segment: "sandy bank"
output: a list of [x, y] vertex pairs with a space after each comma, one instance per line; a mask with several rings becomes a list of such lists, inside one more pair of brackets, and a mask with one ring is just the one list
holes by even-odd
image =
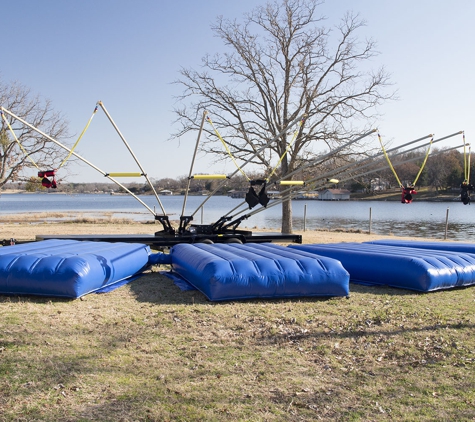
[[[35, 240], [36, 235], [83, 234], [151, 234], [162, 229], [161, 224], [147, 224], [135, 222], [123, 222], [102, 220], [97, 220], [92, 222], [56, 222], [36, 221], [32, 222], [19, 219], [15, 221], [7, 221], [3, 219], [0, 222], [0, 240], [14, 238], [20, 241]], [[350, 242], [364, 242], [379, 239], [396, 238], [392, 235], [381, 235], [375, 234], [331, 231], [309, 230], [311, 231], [295, 231], [295, 233], [303, 235], [303, 243], [327, 243]], [[397, 237], [401, 239], [414, 239], [409, 237]], [[416, 238], [420, 240], [425, 240], [422, 238]], [[437, 240], [435, 239], [424, 239], [427, 240]]]

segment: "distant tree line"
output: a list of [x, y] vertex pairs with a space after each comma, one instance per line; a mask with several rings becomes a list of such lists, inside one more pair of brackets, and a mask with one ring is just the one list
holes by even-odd
[[[468, 157], [456, 150], [450, 150], [445, 152], [435, 149], [429, 157], [418, 180], [416, 188], [427, 187], [437, 192], [442, 192], [454, 188], [458, 188], [464, 179], [465, 171], [464, 167]], [[369, 194], [399, 188], [397, 181], [391, 169], [386, 162], [381, 170], [381, 161], [376, 161], [358, 172], [358, 160], [354, 158], [356, 165], [351, 176], [345, 175], [340, 183], [332, 186], [347, 189], [352, 192], [363, 192]], [[117, 185], [111, 182], [94, 182], [90, 183], [72, 182], [65, 180], [59, 180], [57, 191], [69, 193], [119, 193], [123, 190]], [[392, 163], [401, 183], [411, 183], [415, 178], [421, 167], [423, 159], [397, 164], [409, 160], [414, 157], [421, 157], [421, 152], [415, 151], [399, 155], [397, 160]], [[159, 193], [165, 190], [170, 191], [174, 194], [184, 194], [188, 183], [188, 178], [184, 176], [177, 178], [151, 179], [154, 189]], [[351, 159], [344, 162], [331, 162], [333, 170], [329, 163], [304, 170], [301, 176], [303, 181], [317, 179], [319, 175], [333, 171], [336, 179], [340, 177], [338, 173], [338, 168], [343, 168]], [[222, 184], [222, 180], [198, 180], [194, 179], [190, 181], [189, 194], [191, 195], [214, 191]], [[249, 182], [243, 175], [239, 174], [231, 178], [218, 190], [217, 194], [225, 195], [232, 190], [239, 190], [246, 191], [249, 187]], [[27, 182], [11, 182], [5, 185], [2, 189], [18, 189], [32, 192], [47, 191], [41, 184], [41, 179], [33, 177]], [[145, 182], [122, 183], [133, 193], [139, 195], [153, 194], [152, 188]], [[475, 174], [475, 158], [473, 153], [470, 160], [470, 180]], [[263, 174], [256, 173], [251, 175], [251, 180], [266, 178]], [[279, 190], [279, 185], [274, 185], [271, 180], [267, 187], [268, 190]], [[319, 185], [310, 185], [304, 188], [308, 190], [314, 189], [319, 190]]]

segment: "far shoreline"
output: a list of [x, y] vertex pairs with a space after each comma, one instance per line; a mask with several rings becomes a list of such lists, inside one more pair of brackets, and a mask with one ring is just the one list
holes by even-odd
[[[400, 202], [400, 192], [396, 193], [388, 193], [383, 195], [367, 196], [362, 196], [345, 200], [323, 200], [316, 198], [293, 198], [292, 201], [303, 201], [340, 202], [366, 202], [370, 201], [385, 202]], [[27, 195], [35, 194], [42, 195], [129, 195], [127, 192], [72, 192], [51, 190], [47, 191], [37, 191], [33, 192], [17, 189], [6, 189], [4, 190], [0, 190], [0, 195], [22, 194]], [[425, 192], [419, 197], [414, 197], [414, 202], [448, 202], [446, 203], [460, 202], [460, 196], [456, 196], [447, 194], [443, 194], [435, 195]], [[163, 195], [158, 195], [161, 197], [172, 196], [177, 197], [185, 195], [181, 194]], [[140, 193], [136, 196], [153, 196], [153, 193]], [[189, 194], [189, 196], [204, 196], [201, 194]], [[216, 194], [212, 196], [227, 196], [229, 195]], [[358, 196], [362, 194], [354, 194]]]

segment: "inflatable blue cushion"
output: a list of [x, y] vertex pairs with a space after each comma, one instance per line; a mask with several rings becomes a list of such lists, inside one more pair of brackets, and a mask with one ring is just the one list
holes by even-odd
[[203, 293], [212, 301], [258, 298], [277, 298], [315, 296], [347, 296], [349, 292], [349, 274], [338, 261], [308, 253], [291, 250], [285, 247], [273, 244], [178, 244], [171, 249], [173, 271], [179, 275]]
[[475, 255], [453, 252], [371, 244], [365, 243], [340, 243], [336, 244], [290, 245], [290, 248], [330, 257], [339, 260], [349, 273], [351, 282], [375, 285], [386, 285], [394, 287], [426, 292], [436, 290], [471, 285], [475, 283]]
[[454, 252], [471, 253], [475, 254], [475, 243], [454, 242], [438, 241], [426, 241], [410, 240], [388, 239], [383, 239], [381, 240], [372, 241], [368, 242], [363, 242], [370, 244], [377, 244], [389, 246], [397, 246], [418, 248], [427, 249], [432, 249], [449, 251]]
[[0, 294], [24, 294], [76, 298], [120, 282], [141, 272], [149, 265], [149, 246], [141, 244], [96, 242], [67, 240], [47, 240], [0, 248]]

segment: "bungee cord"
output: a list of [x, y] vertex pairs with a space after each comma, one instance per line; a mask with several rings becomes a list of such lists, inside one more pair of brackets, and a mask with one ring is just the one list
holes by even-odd
[[[340, 176], [339, 169], [311, 179], [307, 181], [307, 186], [319, 181], [320, 179], [325, 182], [314, 186], [319, 189], [323, 189], [334, 184], [334, 180], [328, 179], [331, 175], [338, 176], [338, 182], [343, 182], [354, 179], [353, 178], [366, 176], [373, 173], [384, 170], [387, 167], [380, 167], [363, 173], [349, 174], [345, 173]], [[265, 210], [264, 208], [259, 208], [239, 217], [239, 213], [232, 216], [227, 219], [228, 223], [226, 224], [222, 224], [222, 228], [224, 229], [236, 227], [243, 221]], [[285, 201], [293, 199], [300, 193], [294, 192], [289, 188], [281, 192], [281, 197], [273, 201], [268, 205], [267, 209], [280, 204]], [[432, 157], [449, 151], [461, 148], [464, 145], [459, 145], [454, 147], [448, 148], [437, 152], [433, 152]], [[425, 156], [418, 156], [403, 161], [401, 164], [404, 164], [422, 159]]]
[[464, 179], [460, 187], [460, 194], [461, 200], [464, 205], [470, 205], [471, 199], [471, 192], [475, 189], [470, 182], [470, 169], [471, 153], [471, 149], [470, 144], [467, 144], [465, 138], [465, 133], [463, 133], [464, 151]]
[[[38, 133], [46, 139], [57, 145], [61, 148], [69, 152], [74, 156], [100, 173], [109, 179], [122, 189], [132, 196], [139, 202], [158, 220], [158, 217], [155, 211], [151, 208], [143, 201], [139, 197], [129, 190], [126, 186], [121, 183], [108, 173], [104, 171], [83, 157], [60, 142], [45, 133], [38, 128], [32, 125], [23, 119], [7, 109], [3, 107], [0, 107], [0, 112], [7, 114], [14, 119], [20, 122], [31, 129]], [[166, 215], [165, 211], [159, 200], [164, 217]], [[49, 174], [46, 171], [45, 174]]]
[[401, 201], [404, 205], [412, 202], [412, 195], [417, 193], [415, 186], [424, 168], [431, 150], [431, 148], [433, 141], [433, 136], [431, 133], [431, 140], [429, 143], [424, 159], [416, 176], [413, 182], [406, 185], [403, 184], [399, 178], [395, 169], [387, 153], [385, 148], [380, 134], [378, 132], [378, 138], [384, 155], [390, 168], [394, 175], [402, 191], [401, 196]]
[[[384, 154], [381, 152], [375, 155], [346, 165], [325, 173], [309, 180], [305, 181], [304, 189], [299, 192], [293, 192], [291, 188], [286, 189], [280, 192], [280, 198], [273, 201], [268, 205], [268, 208], [279, 204], [286, 200], [293, 199], [302, 192], [308, 191], [312, 186], [312, 189], [321, 189], [327, 186], [365, 176], [385, 169], [385, 167], [381, 167], [361, 173], [361, 170], [368, 167], [385, 161]], [[409, 142], [403, 145], [386, 151], [387, 153], [395, 151], [400, 151], [390, 156], [393, 158], [447, 139], [462, 133], [459, 131], [435, 140], [429, 135]], [[232, 215], [232, 213], [242, 206], [244, 202], [237, 206], [220, 219], [218, 223], [225, 221], [231, 222], [223, 226], [224, 228], [234, 226], [243, 220], [248, 218], [256, 213], [264, 211], [264, 208], [260, 208], [236, 219], [240, 215], [248, 211], [243, 209]], [[408, 146], [427, 138], [431, 137], [431, 142], [403, 151], [398, 150], [402, 147]], [[332, 152], [317, 160], [307, 163], [307, 167], [314, 166], [321, 163], [331, 156]], [[403, 164], [419, 160], [426, 157], [427, 153], [423, 156], [419, 156], [403, 161], [397, 164]], [[340, 149], [375, 132], [375, 129], [339, 148]], [[431, 154], [433, 156], [462, 147], [464, 145], [460, 145]], [[358, 168], [358, 173], [353, 172], [351, 168]], [[319, 181], [324, 182], [317, 185], [313, 185]], [[378, 158], [377, 162], [373, 161]]]
[[[13, 137], [21, 149], [24, 154], [32, 163], [38, 170], [38, 177], [42, 179], [42, 185], [47, 188], [57, 188], [56, 175], [57, 170], [64, 165], [71, 156], [74, 150], [87, 130], [93, 118], [97, 111], [98, 107], [97, 104], [91, 117], [70, 151], [66, 157], [60, 164], [57, 168], [50, 169], [42, 172], [37, 164], [23, 146], [19, 140], [5, 115], [4, 110], [5, 110], [2, 106], [1, 112], [2, 116], [8, 127]], [[53, 179], [49, 179], [50, 176]]]
[[58, 168], [62, 167], [69, 159], [79, 143], [83, 136], [85, 134], [98, 110], [98, 105], [97, 103], [92, 114], [90, 118], [85, 127], [81, 133], [73, 146], [66, 157], [61, 163]]
[[[248, 164], [257, 156], [276, 140], [286, 133], [287, 130], [292, 127], [304, 117], [303, 114], [292, 121], [281, 131], [260, 148], [255, 151], [250, 156], [240, 167], [241, 169]], [[210, 198], [224, 186], [226, 180], [224, 180], [215, 187], [202, 202], [196, 209], [189, 217], [190, 221], [193, 217], [206, 203]], [[234, 177], [241, 170], [237, 169], [233, 173], [228, 176], [228, 178]]]
[[[377, 130], [373, 129], [361, 135], [330, 152], [309, 162], [290, 173], [284, 176], [282, 179], [286, 178], [291, 177], [297, 173], [309, 167], [313, 167], [322, 163], [342, 150], [372, 134]], [[304, 186], [308, 186], [309, 182], [303, 181], [290, 181], [278, 179], [273, 183], [278, 184], [285, 186], [290, 186], [283, 192], [291, 192], [293, 185]], [[219, 222], [228, 221], [233, 218], [237, 215], [241, 214], [247, 211], [246, 209], [241, 209], [238, 213], [231, 217], [232, 213], [243, 206], [247, 201], [243, 201], [234, 208], [220, 218]], [[264, 210], [261, 207], [260, 210]], [[334, 183], [338, 181], [333, 181]]]
[[13, 136], [14, 139], [24, 154], [37, 169], [40, 170], [38, 165], [36, 163], [30, 156], [18, 139], [14, 131], [5, 115], [3, 106], [1, 108], [0, 113], [8, 128]]
[[[270, 199], [267, 194], [266, 187], [272, 177], [286, 155], [287, 155], [295, 141], [305, 121], [306, 115], [303, 115], [300, 120], [297, 128], [294, 132], [290, 142], [288, 144], [270, 173], [266, 178], [262, 179], [251, 180], [238, 164], [227, 144], [213, 123], [210, 117], [206, 115], [206, 119], [213, 129], [216, 135], [223, 145], [226, 151], [232, 160], [236, 167], [247, 180], [251, 184], [245, 198], [250, 210], [251, 209], [259, 204], [266, 207]], [[262, 186], [258, 193], [255, 190], [254, 186]], [[304, 182], [295, 181], [294, 184], [303, 184]], [[292, 183], [289, 180], [287, 184]]]
[[[417, 140], [413, 141], [386, 151], [379, 133], [378, 134], [378, 138], [380, 142], [382, 151], [401, 189], [401, 203], [406, 204], [412, 202], [412, 195], [417, 193], [415, 186], [424, 168], [431, 150], [432, 145], [443, 140], [445, 140], [454, 136], [465, 133], [463, 131], [459, 131], [435, 140], [434, 139], [432, 134], [426, 136]], [[423, 162], [415, 179], [413, 183], [406, 186], [402, 184], [391, 162], [391, 158], [395, 156], [401, 154], [395, 154], [390, 157], [388, 154], [391, 151], [395, 151], [406, 146], [427, 138], [431, 136], [431, 141], [428, 143], [402, 152], [407, 153], [426, 146], [428, 147], [426, 154], [424, 157]]]

